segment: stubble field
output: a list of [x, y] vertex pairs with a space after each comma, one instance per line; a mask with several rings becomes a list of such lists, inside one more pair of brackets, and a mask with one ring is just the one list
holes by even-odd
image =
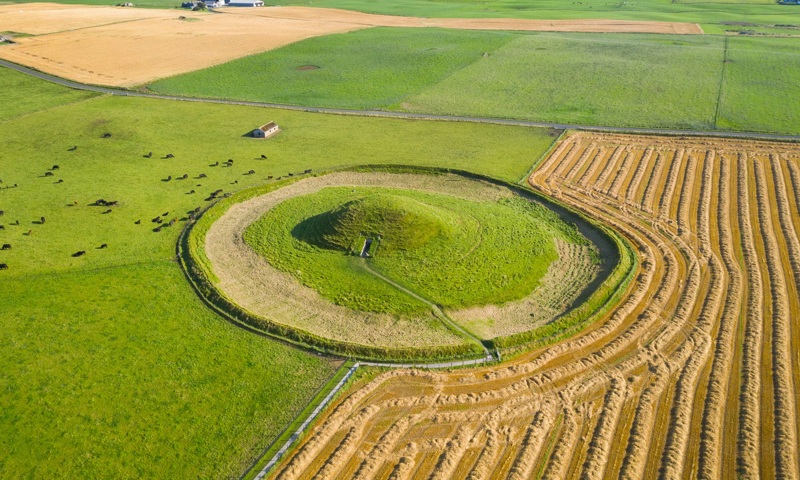
[[345, 396], [274, 474], [275, 478], [530, 478], [537, 475], [543, 478], [797, 478], [799, 471], [797, 443], [800, 358], [795, 347], [800, 329], [792, 319], [800, 315], [800, 150], [796, 145], [740, 141], [577, 134], [567, 137], [530, 177], [531, 185], [615, 228], [637, 247], [640, 262], [637, 277], [616, 307], [587, 331], [563, 343], [522, 356], [503, 366], [455, 373], [407, 371], [386, 372]]

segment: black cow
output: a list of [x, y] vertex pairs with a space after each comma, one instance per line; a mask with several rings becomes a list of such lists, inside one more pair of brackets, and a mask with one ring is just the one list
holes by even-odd
[[141, 223], [141, 220], [138, 220], [134, 222], [137, 226], [138, 225]]
[[312, 171], [312, 169], [306, 169], [305, 171], [304, 169], [304, 174], [310, 174]]
[[199, 179], [205, 178], [207, 177], [206, 174], [202, 173], [201, 173], [196, 177]]
[[174, 155], [170, 153], [168, 153], [165, 157], [166, 159], [170, 159], [174, 158]]
[[105, 244], [101, 244], [98, 248], [99, 249], [105, 249], [109, 246], [108, 245], [104, 243]]
[[0, 270], [8, 270], [8, 268], [7, 264], [3, 263], [0, 263]]
[[108, 214], [112, 213], [112, 209], [107, 209], [107, 210], [100, 213], [104, 214]]
[[186, 179], [188, 178], [188, 174], [183, 174], [182, 176], [177, 179], [179, 179], [184, 180], [182, 179]]
[[0, 210], [0, 216], [3, 216], [5, 212], [2, 210]]
[[3, 244], [1, 248], [0, 246], [0, 250], [11, 250], [12, 248], [11, 244], [6, 244], [8, 243], [4, 244]]
[[77, 150], [78, 146], [76, 146], [78, 145], [74, 146], [68, 149], [68, 151], [73, 151]]
[[211, 167], [215, 167], [219, 165], [219, 161], [218, 161], [214, 163], [209, 165]]
[[84, 251], [78, 251], [73, 254], [72, 253], [72, 257], [80, 257], [86, 254], [86, 252]]
[[255, 174], [255, 170], [251, 170], [253, 169], [249, 170], [245, 175], [251, 175]]
[[52, 172], [48, 171], [44, 173], [44, 177], [51, 177], [55, 175]]
[[0, 230], [4, 230], [5, 228], [5, 226], [1, 224], [0, 225]]
[[148, 152], [148, 153], [144, 155], [144, 158], [151, 158], [152, 156], [152, 152]]
[[269, 180], [273, 179], [273, 176], [271, 175], [266, 178]]
[[59, 165], [53, 165], [51, 168], [51, 170], [58, 170], [60, 168]]
[[261, 154], [261, 159], [267, 159], [267, 156], [263, 154]]
[[102, 136], [102, 138], [111, 138], [112, 136], [112, 134], [108, 132], [105, 132]]
[[43, 215], [40, 219], [40, 224], [44, 224], [45, 222], [45, 218]]
[[56, 183], [55, 181], [56, 184], [60, 184], [64, 182], [64, 180], [63, 179], [59, 179]]
[[186, 193], [189, 194], [194, 194], [195, 192], [195, 190], [193, 189], [188, 192]]

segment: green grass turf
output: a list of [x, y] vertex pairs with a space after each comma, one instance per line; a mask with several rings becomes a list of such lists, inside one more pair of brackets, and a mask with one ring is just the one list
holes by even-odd
[[[381, 241], [373, 246], [374, 257], [370, 262], [378, 271], [434, 303], [449, 308], [461, 308], [478, 305], [500, 304], [523, 297], [531, 292], [557, 256], [552, 239], [558, 237], [570, 241], [581, 241], [580, 237], [548, 209], [521, 199], [476, 202], [449, 196], [406, 190], [371, 188], [328, 188], [318, 193], [286, 200], [249, 227], [244, 239], [277, 268], [290, 273], [336, 303], [360, 310], [405, 314], [424, 309], [424, 305], [410, 297], [392, 291], [392, 287], [364, 271], [361, 260], [351, 252], [360, 252], [364, 237], [359, 232], [382, 235]], [[325, 217], [347, 205], [350, 213], [361, 207], [371, 208], [352, 235], [344, 235], [351, 246], [333, 248], [316, 240], [323, 236], [340, 237]], [[397, 222], [388, 229], [381, 217], [403, 217], [408, 231], [396, 231]], [[413, 241], [405, 240], [399, 249], [394, 237], [416, 236]]]
[[299, 413], [318, 388], [334, 373], [335, 366], [320, 358], [240, 330], [211, 313], [196, 296], [172, 261], [156, 260], [101, 269], [20, 277], [2, 281], [0, 344], [3, 352], [0, 384], [0, 478], [237, 478], [261, 451]]
[[[153, 88], [166, 93], [203, 94], [203, 84], [223, 85], [213, 95], [238, 99], [346, 108], [378, 108], [421, 113], [508, 118], [547, 122], [611, 126], [800, 133], [800, 122], [796, 121], [800, 95], [797, 54], [800, 38], [761, 38], [733, 37], [728, 39], [726, 72], [723, 76], [723, 62], [726, 57], [725, 37], [627, 34], [520, 33], [472, 32], [466, 45], [472, 56], [471, 62], [456, 69], [447, 56], [441, 61], [451, 66], [449, 75], [422, 75], [413, 56], [420, 48], [415, 39], [409, 47], [402, 40], [404, 35], [418, 40], [419, 29], [374, 29], [313, 39], [245, 59], [251, 70], [259, 64], [280, 78], [318, 74], [326, 69], [295, 71], [297, 64], [337, 64], [341, 58], [353, 57], [358, 71], [369, 72], [380, 66], [380, 78], [368, 74], [343, 77], [319, 74], [309, 86], [303, 82], [283, 81], [275, 88], [261, 88], [269, 82], [242, 87], [243, 81], [229, 81], [239, 61], [163, 81]], [[307, 89], [326, 92], [324, 101], [306, 96]], [[314, 50], [314, 56], [298, 61], [294, 52]], [[359, 104], [354, 92], [377, 92]], [[385, 50], [391, 51], [392, 63], [382, 60]], [[429, 30], [425, 35], [445, 35], [439, 30]], [[369, 49], [374, 45], [388, 45], [392, 48]]]
[[[253, 108], [113, 97], [102, 97], [49, 109], [49, 96], [31, 113], [0, 123], [0, 187], [17, 184], [17, 188], [0, 189], [1, 243], [12, 243], [13, 250], [0, 252], [0, 261], [10, 268], [0, 272], [0, 342], [0, 478], [20, 478], [53, 475], [80, 478], [236, 478], [293, 417], [335, 370], [326, 362], [234, 328], [210, 312], [192, 292], [174, 260], [176, 242], [181, 222], [156, 234], [149, 219], [168, 212], [167, 219], [180, 218], [184, 212], [207, 203], [202, 199], [213, 190], [235, 191], [265, 182], [266, 176], [339, 165], [375, 162], [444, 165], [493, 174], [516, 182], [554, 141], [547, 130], [496, 126], [342, 117]], [[250, 129], [274, 119], [285, 129], [276, 138], [265, 141], [243, 137]], [[88, 204], [100, 198], [119, 201], [110, 214]], [[207, 166], [233, 157], [233, 168]], [[53, 177], [42, 176], [54, 163], [60, 166]], [[79, 250], [88, 252], [77, 259], [70, 255]], [[186, 172], [192, 179], [173, 180]], [[192, 178], [206, 172], [207, 179]], [[141, 157], [151, 150], [154, 158]]]
[[[494, 50], [515, 36], [508, 33], [466, 31], [462, 30], [377, 28], [305, 40], [274, 51], [242, 58], [214, 67], [155, 82], [148, 87], [154, 92], [204, 97], [235, 98], [245, 100], [330, 107], [369, 109], [391, 105], [437, 82], [480, 58], [483, 53]], [[302, 70], [297, 67], [320, 67]]]
[[0, 123], [18, 116], [73, 102], [80, 101], [94, 96], [97, 94], [74, 90], [38, 80], [18, 72], [4, 68], [0, 68], [0, 106]]
[[514, 118], [565, 123], [647, 127], [712, 128], [722, 66], [723, 42], [719, 37], [704, 36], [533, 34], [522, 36], [477, 62], [403, 102], [400, 107], [410, 111]]
[[786, 39], [734, 37], [729, 39], [729, 48], [725, 72], [725, 80], [722, 93], [717, 124], [721, 127], [739, 130], [792, 133], [800, 133], [800, 38], [784, 38]]

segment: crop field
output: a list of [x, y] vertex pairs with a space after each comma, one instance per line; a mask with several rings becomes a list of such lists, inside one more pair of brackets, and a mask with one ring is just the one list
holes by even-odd
[[655, 478], [798, 478], [798, 434], [800, 359], [796, 346], [800, 328], [793, 320], [800, 315], [800, 148], [793, 144], [694, 138], [630, 136], [575, 133], [565, 138], [531, 175], [529, 184], [621, 232], [637, 249], [638, 272], [621, 300], [599, 321], [569, 340], [518, 357], [504, 365], [463, 372], [393, 371], [381, 374], [341, 399], [293, 453], [273, 473], [274, 478]]
[[473, 32], [433, 29], [374, 28], [345, 34], [325, 36], [148, 85], [154, 92], [340, 108], [383, 109], [421, 113], [509, 118], [533, 121], [614, 126], [799, 133], [800, 89], [800, 38], [731, 38], [717, 36], [550, 33]]
[[0, 58], [35, 68], [54, 75], [85, 83], [123, 87], [130, 87], [161, 78], [205, 68], [247, 55], [262, 52], [310, 37], [348, 31], [365, 27], [338, 22], [311, 22], [250, 17], [238, 15], [219, 15], [186, 11], [150, 10], [84, 6], [62, 6], [50, 4], [30, 4], [22, 8], [18, 5], [0, 5], [0, 32], [9, 31], [34, 35], [16, 38], [14, 45], [0, 45]]
[[[220, 188], [229, 193], [266, 183], [267, 176], [372, 161], [442, 165], [487, 173], [517, 182], [554, 141], [548, 130], [431, 122], [339, 117], [255, 108], [88, 95], [0, 69], [4, 120], [0, 122], [0, 244], [11, 244], [11, 250], [0, 250], [0, 262], [9, 267], [0, 271], [0, 432], [0, 477], [147, 478], [237, 478], [333, 375], [338, 363], [237, 329], [212, 312], [195, 294], [175, 261], [175, 244], [188, 212], [208, 204], [206, 195]], [[284, 130], [276, 137], [262, 142], [242, 135], [269, 120], [276, 120]], [[234, 167], [221, 166], [229, 157], [235, 159]], [[97, 205], [99, 198], [117, 205]]]

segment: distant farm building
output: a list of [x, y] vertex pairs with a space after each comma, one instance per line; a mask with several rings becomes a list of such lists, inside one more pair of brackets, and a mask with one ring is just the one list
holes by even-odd
[[264, 6], [264, 2], [260, 0], [232, 0], [226, 5], [233, 7], [259, 7]]
[[252, 131], [252, 136], [256, 138], [267, 138], [276, 134], [280, 131], [279, 126], [274, 122], [270, 122]]

